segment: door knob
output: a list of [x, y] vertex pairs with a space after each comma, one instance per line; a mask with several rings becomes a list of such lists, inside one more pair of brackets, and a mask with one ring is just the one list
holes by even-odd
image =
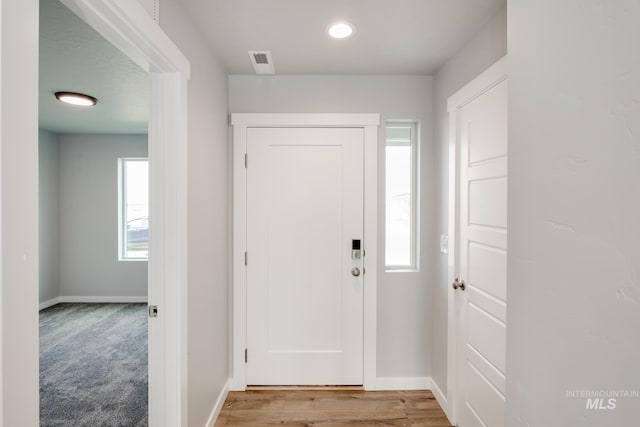
[[467, 288], [466, 287], [464, 280], [458, 280], [460, 279], [456, 277], [453, 282], [452, 285], [453, 289], [455, 290], [459, 289], [463, 291]]
[[356, 277], [360, 275], [360, 269], [357, 267], [353, 267], [351, 270], [351, 274]]

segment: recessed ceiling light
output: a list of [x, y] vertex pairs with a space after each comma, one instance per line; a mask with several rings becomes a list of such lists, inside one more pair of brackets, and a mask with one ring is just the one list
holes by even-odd
[[333, 24], [329, 27], [328, 32], [329, 36], [335, 39], [344, 39], [348, 38], [353, 35], [354, 31], [354, 26], [347, 22], [340, 22]]
[[72, 92], [55, 92], [55, 98], [62, 102], [78, 106], [93, 106], [97, 104], [97, 99], [91, 96], [84, 94]]

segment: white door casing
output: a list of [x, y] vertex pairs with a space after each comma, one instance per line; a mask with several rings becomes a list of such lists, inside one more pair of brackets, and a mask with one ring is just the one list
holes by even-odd
[[123, 0], [60, 0], [68, 7], [151, 76], [151, 99], [149, 127], [150, 244], [148, 303], [159, 306], [159, 316], [149, 321], [149, 426], [188, 426], [187, 367], [187, 197], [187, 88], [190, 75], [190, 62], [137, 1]]
[[[376, 310], [377, 302], [376, 275], [377, 253], [377, 131], [380, 116], [376, 114], [232, 114], [232, 122], [234, 131], [233, 180], [233, 340], [231, 359], [233, 375], [230, 388], [243, 391], [247, 385], [247, 365], [245, 361], [245, 350], [247, 346], [248, 317], [247, 312], [249, 300], [247, 290], [247, 267], [244, 263], [248, 232], [247, 204], [252, 198], [247, 196], [247, 170], [245, 166], [245, 153], [254, 149], [247, 146], [248, 135], [260, 128], [267, 132], [266, 128], [288, 128], [294, 134], [306, 128], [323, 129], [328, 132], [341, 129], [358, 132], [363, 136], [364, 159], [362, 163], [364, 183], [362, 202], [364, 207], [364, 223], [361, 239], [365, 256], [359, 261], [362, 272], [357, 285], [351, 280], [347, 285], [352, 287], [355, 296], [361, 291], [362, 305], [362, 333], [360, 358], [362, 365], [359, 369], [359, 383], [370, 389], [375, 388], [376, 344]], [[331, 153], [335, 147], [326, 147], [321, 156], [326, 165], [335, 165], [335, 157]], [[349, 277], [351, 267], [359, 265], [349, 257], [345, 264]], [[283, 295], [287, 295], [293, 288], [292, 282], [281, 289]], [[299, 333], [295, 340], [298, 344], [310, 346]], [[318, 323], [314, 326], [319, 333], [330, 330]], [[306, 379], [308, 383], [326, 382], [312, 376]], [[336, 287], [330, 292], [325, 292], [324, 297], [338, 295]], [[305, 265], [292, 267], [303, 274]], [[330, 343], [332, 339], [325, 335], [325, 344]], [[250, 155], [248, 159], [249, 170], [253, 164]], [[341, 249], [350, 255], [351, 247]], [[302, 261], [309, 268], [315, 268], [307, 261]], [[281, 347], [290, 344], [280, 340]], [[300, 250], [304, 251], [304, 243], [300, 243]], [[248, 254], [248, 262], [255, 258]], [[304, 162], [305, 154], [298, 159]], [[356, 236], [348, 236], [349, 242]], [[283, 317], [274, 320], [283, 321]]]
[[503, 427], [505, 420], [505, 398], [506, 312], [507, 290], [506, 276], [507, 236], [507, 77], [505, 57], [449, 99], [451, 145], [450, 150], [450, 239], [454, 246], [450, 252], [450, 284], [458, 278], [457, 289], [451, 286], [449, 292], [448, 400], [450, 417], [461, 427]]
[[363, 299], [362, 258], [352, 259], [352, 239], [363, 240], [363, 152], [364, 132], [363, 128], [249, 128], [247, 132], [247, 252], [247, 381], [249, 385], [362, 385]]

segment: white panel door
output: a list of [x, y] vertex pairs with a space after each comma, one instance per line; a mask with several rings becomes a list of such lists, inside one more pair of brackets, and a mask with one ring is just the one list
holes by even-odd
[[459, 277], [465, 283], [455, 291], [458, 331], [457, 361], [458, 423], [460, 427], [503, 427], [505, 422], [505, 392], [506, 310], [507, 288], [506, 278], [507, 236], [507, 82], [503, 81], [461, 108], [459, 112], [460, 170], [459, 249]]
[[352, 269], [362, 270], [362, 259], [352, 258], [352, 241], [363, 237], [363, 156], [364, 130], [360, 128], [248, 128], [247, 133], [247, 364], [247, 385], [346, 385], [363, 383], [363, 277]]

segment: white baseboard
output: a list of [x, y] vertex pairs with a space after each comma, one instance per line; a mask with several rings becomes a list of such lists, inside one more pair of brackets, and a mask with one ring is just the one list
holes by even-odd
[[431, 390], [439, 404], [445, 413], [450, 423], [452, 423], [452, 419], [449, 406], [448, 400], [446, 396], [435, 381], [435, 380], [431, 379]]
[[205, 427], [213, 427], [223, 407], [225, 401], [229, 392], [230, 386], [230, 380], [227, 380], [224, 385], [213, 408]]
[[144, 303], [148, 302], [148, 296], [59, 296], [59, 303]]
[[39, 310], [42, 310], [60, 303], [144, 303], [148, 302], [148, 296], [59, 296], [43, 302], [39, 303]]
[[378, 377], [376, 380], [376, 385], [375, 390], [429, 390], [432, 382], [430, 377]]
[[56, 297], [51, 299], [40, 303], [39, 306], [39, 310], [42, 310], [60, 303], [60, 297]]

